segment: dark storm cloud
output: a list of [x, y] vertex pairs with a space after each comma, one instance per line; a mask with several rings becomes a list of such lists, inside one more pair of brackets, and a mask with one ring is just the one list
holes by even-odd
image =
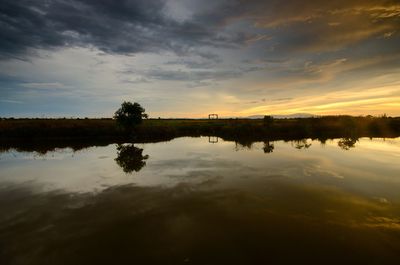
[[222, 62], [222, 59], [217, 55], [212, 56], [214, 57], [206, 57], [209, 55], [204, 53], [203, 54], [199, 54], [200, 59], [194, 59], [180, 58], [176, 60], [172, 60], [165, 63], [165, 65], [182, 65], [190, 69], [209, 69], [217, 65], [217, 64]]
[[205, 70], [206, 71], [179, 71], [157, 70], [156, 69], [148, 72], [148, 76], [149, 76], [155, 79], [164, 80], [190, 81], [205, 80], [211, 79], [214, 80], [220, 80], [232, 78], [240, 76], [242, 72], [230, 71], [212, 71], [214, 70], [209, 71]]
[[194, 71], [190, 70], [186, 71], [178, 70], [171, 70], [159, 68], [153, 68], [149, 70], [142, 73], [145, 76], [150, 79], [156, 80], [175, 81], [191, 81], [214, 80], [222, 80], [234, 78], [242, 76], [243, 71], [239, 70], [200, 70]]
[[194, 46], [233, 47], [246, 42], [250, 38], [254, 38], [251, 34], [240, 32], [224, 32], [218, 30], [209, 22], [196, 19], [182, 22], [175, 20], [165, 14], [165, 0], [132, 0], [128, 1], [94, 0], [44, 0], [36, 1], [22, 0], [18, 1], [12, 0], [4, 0], [0, 6], [0, 56], [4, 58], [15, 57], [23, 58], [26, 54], [32, 52], [32, 48], [49, 49], [72, 46], [95, 47], [107, 53], [130, 54], [141, 52], [157, 52], [161, 50], [170, 50], [180, 54], [186, 53]]
[[[219, 81], [226, 80], [234, 78], [242, 77], [246, 73], [263, 70], [265, 68], [258, 66], [243, 67], [239, 67], [228, 69], [207, 69], [201, 65], [194, 66], [189, 63], [188, 64], [192, 66], [186, 70], [177, 70], [160, 67], [153, 67], [149, 69], [145, 70], [141, 70], [129, 69], [118, 72], [124, 76], [139, 75], [142, 77], [136, 80], [132, 83], [140, 83], [149, 82], [149, 80], [177, 81], [194, 82], [194, 83], [188, 85], [194, 87], [201, 85], [210, 84], [209, 81]], [[175, 62], [167, 62], [166, 66], [170, 64], [175, 64]]]
[[[373, 37], [382, 37], [382, 41], [399, 35], [400, 21], [400, 6], [397, 1], [369, 0], [308, 1], [293, 0], [285, 1], [271, 0], [267, 1], [255, 0], [229, 0], [180, 1], [177, 5], [183, 5], [189, 14], [187, 19], [180, 21], [166, 12], [170, 0], [123, 0], [119, 1], [105, 0], [18, 0], [3, 0], [0, 6], [0, 56], [4, 58], [23, 58], [35, 48], [46, 49], [75, 46], [94, 47], [108, 53], [129, 54], [140, 52], [157, 52], [165, 50], [172, 51], [180, 55], [194, 52], [193, 48], [201, 46], [222, 47], [238, 47], [261, 41], [269, 42], [268, 48], [275, 52], [296, 51], [316, 52], [336, 50]], [[241, 28], [234, 23], [245, 21], [251, 24]], [[256, 29], [267, 31], [271, 36], [255, 33]]]

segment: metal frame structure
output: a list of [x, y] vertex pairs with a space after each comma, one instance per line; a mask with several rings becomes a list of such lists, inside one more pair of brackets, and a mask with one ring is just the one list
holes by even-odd
[[209, 114], [208, 117], [210, 119], [218, 119], [218, 117], [219, 119], [218, 114]]

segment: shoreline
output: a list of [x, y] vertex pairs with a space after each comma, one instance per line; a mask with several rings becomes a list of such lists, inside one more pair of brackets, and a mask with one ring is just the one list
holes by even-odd
[[356, 139], [364, 137], [381, 138], [395, 138], [400, 136], [400, 118], [389, 118], [385, 117], [377, 118], [366, 117], [332, 116], [333, 117], [285, 119], [274, 119], [273, 124], [266, 124], [263, 119], [224, 119], [214, 120], [162, 119], [153, 119], [145, 120], [133, 130], [128, 132], [117, 126], [114, 120], [109, 119], [22, 119], [0, 120], [0, 152], [12, 149], [45, 152], [59, 148], [70, 147], [75, 150], [79, 150], [92, 146], [103, 146], [111, 144], [134, 143], [150, 143], [166, 141], [181, 137], [215, 136], [227, 141], [233, 141], [243, 145], [248, 145], [254, 142], [262, 141], [266, 142], [282, 140], [286, 141], [306, 139], [316, 139], [323, 142], [329, 139], [343, 138]]

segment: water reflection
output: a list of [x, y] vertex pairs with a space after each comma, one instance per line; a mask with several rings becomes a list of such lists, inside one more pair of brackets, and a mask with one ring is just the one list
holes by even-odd
[[[26, 140], [21, 140], [6, 142], [0, 142], [0, 153], [6, 153], [13, 150], [19, 152], [35, 152], [39, 155], [44, 155], [49, 152], [53, 152], [60, 149], [70, 148], [75, 151], [85, 150], [94, 146], [106, 146], [113, 144], [124, 145], [116, 140], [110, 139], [92, 139], [88, 140], [78, 139], [60, 139], [38, 140], [34, 140], [30, 141], [25, 139]], [[323, 136], [316, 138], [277, 139], [271, 138], [264, 138], [256, 140], [252, 137], [238, 137], [227, 140], [223, 138], [215, 136], [208, 136], [208, 143], [217, 144], [224, 142], [235, 142], [235, 151], [246, 150], [251, 150], [256, 142], [270, 143], [266, 146], [265, 153], [271, 153], [274, 149], [274, 142], [284, 141], [286, 142], [290, 142], [293, 147], [300, 150], [309, 149], [312, 145], [311, 141], [317, 141], [323, 145], [328, 141], [335, 141], [335, 139], [340, 139], [337, 145], [343, 150], [349, 150], [355, 147], [360, 138], [356, 136], [347, 137], [327, 138]], [[148, 139], [147, 143], [156, 143], [161, 141], [158, 139]]]
[[213, 144], [218, 143], [218, 141], [219, 137], [213, 136], [208, 136], [208, 142]]
[[399, 205], [390, 205], [334, 189], [321, 186], [295, 184], [284, 178], [273, 178], [238, 189], [207, 190], [197, 185], [182, 184], [171, 188], [123, 186], [110, 188], [94, 196], [90, 194], [67, 194], [54, 192], [38, 195], [30, 193], [29, 189], [14, 189], [12, 193], [0, 193], [2, 212], [8, 213], [1, 217], [2, 264], [225, 264], [342, 264], [344, 259], [346, 264], [396, 264], [400, 257], [400, 232]]
[[[122, 144], [88, 148], [77, 152], [71, 149], [61, 149], [42, 155], [44, 159], [36, 159], [32, 153], [15, 151], [0, 153], [0, 264], [253, 264], [397, 264], [400, 259], [400, 181], [399, 177], [400, 139], [347, 138], [321, 141], [308, 139], [288, 141], [232, 142], [221, 140], [216, 144], [208, 144], [208, 137], [200, 138], [179, 138], [167, 143], [145, 144]], [[341, 150], [343, 146], [350, 148], [351, 152]]]
[[[305, 138], [306, 139], [293, 140], [289, 140], [289, 141], [293, 147], [299, 150], [303, 150], [308, 149], [312, 146], [312, 141], [318, 141], [321, 145], [325, 145], [328, 139], [322, 138], [313, 140]], [[341, 149], [347, 151], [356, 147], [356, 143], [360, 140], [356, 137], [344, 137], [337, 141], [337, 146]], [[247, 149], [251, 150], [256, 142], [243, 140], [235, 141], [235, 150], [238, 151]], [[270, 140], [263, 140], [264, 145], [263, 149], [264, 153], [271, 153], [275, 150], [274, 141]], [[334, 139], [330, 139], [331, 141]]]
[[132, 173], [133, 171], [137, 172], [141, 170], [146, 164], [146, 160], [150, 157], [147, 155], [143, 155], [143, 149], [135, 147], [134, 144], [118, 144], [116, 150], [117, 148], [117, 156], [115, 159], [116, 163], [122, 168], [125, 173]]
[[264, 153], [272, 153], [275, 147], [274, 148], [274, 144], [272, 141], [272, 143], [269, 141], [264, 141], [264, 145], [263, 149]]
[[313, 145], [307, 141], [309, 140], [307, 139], [301, 139], [303, 140], [298, 140], [292, 141], [292, 146], [293, 144], [295, 148], [300, 150], [301, 149], [307, 149], [311, 147]]
[[346, 150], [351, 150], [349, 149], [354, 148], [356, 143], [357, 143], [358, 139], [359, 138], [342, 138], [342, 139], [338, 141], [338, 145], [341, 149]]
[[255, 141], [254, 141], [247, 139], [240, 139], [235, 141], [235, 150], [238, 151], [247, 149], [251, 150]]

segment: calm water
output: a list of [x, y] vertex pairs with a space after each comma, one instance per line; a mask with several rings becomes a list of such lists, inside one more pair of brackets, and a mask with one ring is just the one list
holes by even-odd
[[94, 147], [75, 152], [71, 149], [60, 149], [44, 154], [11, 150], [0, 154], [0, 264], [272, 264], [400, 264], [400, 139], [346, 139], [328, 140], [323, 144], [317, 141], [307, 140], [287, 142], [258, 142], [244, 146], [214, 138], [181, 138], [165, 143], [112, 145], [104, 147]]

